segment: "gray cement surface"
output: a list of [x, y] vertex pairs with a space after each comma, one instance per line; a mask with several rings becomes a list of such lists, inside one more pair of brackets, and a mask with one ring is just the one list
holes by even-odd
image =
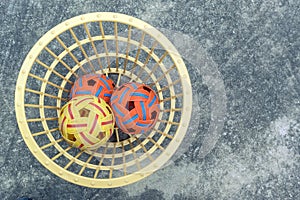
[[[0, 5], [0, 45], [1, 116], [0, 141], [0, 199], [16, 199], [22, 196], [27, 196], [36, 199], [185, 199], [300, 199], [300, 114], [300, 3], [296, 0], [247, 0], [175, 1], [103, 1], [81, 0], [68, 1], [1, 0]], [[41, 36], [58, 23], [80, 14], [106, 11], [119, 12], [139, 18], [159, 29], [171, 30], [189, 37], [203, 50], [199, 54], [205, 53], [214, 65], [224, 86], [226, 112], [224, 118], [224, 126], [219, 133], [220, 138], [206, 156], [200, 156], [199, 150], [212, 122], [211, 116], [214, 109], [218, 110], [210, 94], [211, 90], [205, 83], [205, 78], [197, 66], [189, 58], [185, 58], [193, 84], [193, 89], [200, 118], [198, 124], [193, 124], [196, 137], [191, 147], [180, 156], [171, 164], [139, 182], [121, 188], [109, 189], [93, 189], [77, 186], [67, 182], [52, 174], [39, 163], [28, 150], [17, 127], [14, 109], [14, 94], [17, 77], [23, 61], [30, 49]], [[182, 44], [178, 41], [173, 44], [179, 49]], [[191, 44], [191, 50], [196, 48]]]

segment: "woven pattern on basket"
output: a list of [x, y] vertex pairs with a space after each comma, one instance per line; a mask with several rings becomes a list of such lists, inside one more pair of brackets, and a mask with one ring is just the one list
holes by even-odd
[[111, 99], [111, 103], [118, 127], [124, 132], [130, 134], [135, 134], [144, 133], [152, 128], [157, 120], [160, 111], [158, 98], [154, 91], [149, 87], [144, 84], [136, 83], [126, 83], [116, 90], [113, 94]]
[[72, 87], [70, 94], [70, 98], [73, 98], [78, 96], [87, 95], [95, 95], [96, 97], [104, 99], [108, 104], [113, 91], [113, 90], [115, 86], [114, 82], [106, 76], [105, 75], [95, 74], [86, 74], [88, 75], [84, 75], [75, 81], [74, 85]]
[[114, 124], [114, 117], [111, 109], [109, 105], [102, 99], [98, 98], [94, 96], [87, 95], [73, 98], [61, 109], [59, 120], [59, 128], [61, 132], [63, 137], [69, 144], [82, 150], [86, 149], [93, 150], [98, 148], [108, 140], [113, 132]]

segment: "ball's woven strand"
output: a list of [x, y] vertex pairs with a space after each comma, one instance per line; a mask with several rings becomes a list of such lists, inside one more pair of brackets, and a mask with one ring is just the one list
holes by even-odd
[[85, 149], [94, 150], [98, 148], [107, 141], [110, 137], [112, 135], [115, 121], [114, 118], [113, 113], [109, 105], [102, 99], [98, 98], [94, 96], [87, 95], [85, 96], [79, 96], [72, 99], [61, 109], [59, 120], [59, 129], [61, 132], [64, 139], [71, 145], [75, 147], [79, 148], [83, 150]]
[[78, 96], [89, 95], [95, 95], [96, 97], [104, 99], [107, 103], [109, 103], [113, 90], [115, 86], [114, 82], [106, 76], [102, 74], [103, 75], [97, 74], [86, 74], [88, 75], [84, 75], [76, 80], [71, 89], [70, 95], [70, 99]]
[[111, 100], [111, 104], [114, 114], [116, 121], [117, 126], [124, 132], [130, 134], [135, 134], [144, 133], [152, 128], [157, 120], [160, 111], [159, 106], [159, 101], [157, 96], [153, 90], [149, 87], [144, 84], [136, 83], [126, 83], [119, 88], [114, 91]]

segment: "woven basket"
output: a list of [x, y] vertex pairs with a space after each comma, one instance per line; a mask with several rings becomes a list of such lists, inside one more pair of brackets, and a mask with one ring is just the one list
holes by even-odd
[[[56, 26], [40, 38], [27, 55], [20, 71], [16, 86], [15, 100], [16, 116], [21, 133], [28, 147], [34, 156], [50, 171], [63, 179], [82, 186], [100, 188], [107, 188], [123, 186], [143, 179], [163, 166], [171, 157], [179, 146], [185, 135], [190, 119], [192, 104], [192, 93], [190, 80], [185, 64], [175, 48], [163, 34], [150, 25], [136, 18], [122, 14], [114, 13], [90, 13], [72, 18]], [[96, 73], [105, 74], [114, 80], [117, 85], [132, 81], [149, 84], [159, 95], [161, 110], [158, 121], [153, 130], [149, 134], [127, 135], [115, 128], [114, 133], [109, 142], [102, 146], [96, 151], [81, 151], [68, 145], [63, 139], [58, 130], [58, 116], [60, 108], [68, 101], [69, 91], [76, 78], [88, 73]]]

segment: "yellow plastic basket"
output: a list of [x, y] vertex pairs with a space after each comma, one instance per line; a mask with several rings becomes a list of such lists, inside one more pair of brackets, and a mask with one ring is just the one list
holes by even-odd
[[[136, 18], [122, 14], [114, 13], [91, 13], [78, 16], [61, 23], [42, 36], [29, 52], [20, 71], [16, 86], [15, 99], [16, 116], [21, 133], [28, 147], [32, 153], [45, 167], [58, 176], [72, 183], [88, 187], [107, 188], [123, 186], [141, 180], [162, 167], [172, 156], [183, 140], [189, 124], [192, 107], [192, 91], [189, 76], [183, 60], [171, 42], [160, 32], [150, 25]], [[78, 150], [69, 146], [63, 139], [58, 130], [58, 118], [59, 110], [68, 100], [68, 93], [74, 81], [82, 75], [89, 73], [105, 73], [119, 85], [125, 82], [134, 81], [148, 84], [159, 94], [161, 110], [158, 121], [153, 130], [148, 134], [132, 135], [128, 136], [115, 128], [114, 134], [110, 141], [94, 152]]]

